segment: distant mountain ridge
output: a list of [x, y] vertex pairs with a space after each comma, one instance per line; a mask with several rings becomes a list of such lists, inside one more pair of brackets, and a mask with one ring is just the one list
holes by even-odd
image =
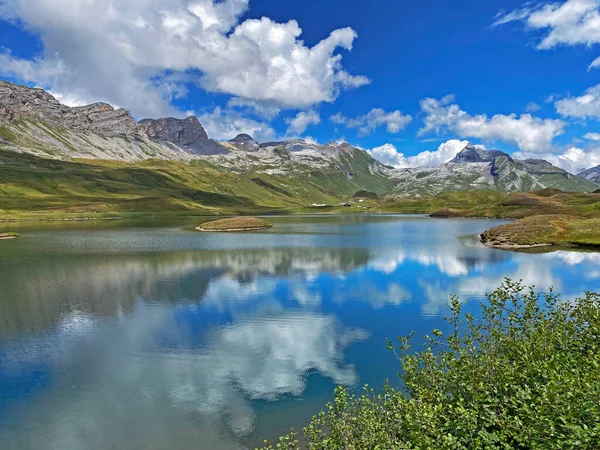
[[544, 160], [516, 160], [506, 153], [498, 150], [484, 150], [469, 144], [450, 161], [435, 167], [423, 167], [390, 171], [390, 175], [396, 183], [394, 193], [398, 195], [412, 195], [435, 194], [446, 191], [486, 189], [498, 190], [507, 192], [524, 191], [529, 191], [537, 189], [554, 188], [566, 191], [577, 191], [588, 192], [597, 189], [598, 185], [594, 182], [571, 174], [563, 169], [559, 168]]
[[325, 146], [300, 139], [259, 143], [247, 134], [241, 134], [226, 142], [212, 141], [196, 117], [135, 120], [127, 110], [100, 103], [79, 107], [66, 107], [46, 91], [0, 81], [0, 148], [45, 158], [69, 160], [75, 158], [137, 162], [154, 158], [158, 159], [206, 164], [218, 172], [262, 175], [296, 179], [301, 183], [315, 185], [328, 196], [337, 197], [362, 190], [384, 195], [428, 195], [451, 190], [490, 189], [511, 192], [547, 188], [555, 188], [567, 191], [592, 191], [598, 189], [597, 178], [589, 179], [573, 175], [543, 160], [517, 160], [500, 150], [486, 150], [468, 145], [450, 161], [439, 166], [404, 169], [391, 168], [372, 158], [369, 153], [345, 143], [339, 144], [332, 141]]
[[583, 171], [577, 174], [579, 176], [588, 180], [595, 182], [600, 183], [600, 165], [595, 167], [594, 167]]

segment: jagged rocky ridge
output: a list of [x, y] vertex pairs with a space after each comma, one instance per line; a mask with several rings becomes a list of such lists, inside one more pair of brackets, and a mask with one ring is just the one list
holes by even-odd
[[63, 105], [49, 93], [41, 89], [30, 88], [0, 81], [0, 125], [3, 131], [0, 135], [1, 142], [10, 149], [53, 158], [85, 158], [133, 161], [151, 158], [189, 160], [199, 155], [224, 153], [228, 150], [216, 141], [210, 140], [202, 126], [194, 116], [183, 119], [172, 118], [135, 120], [127, 110], [114, 108], [107, 103], [97, 103], [80, 107], [70, 107]]
[[0, 81], [0, 148], [56, 159], [82, 158], [118, 160], [131, 162], [152, 158], [183, 161], [204, 160], [217, 169], [240, 174], [253, 173], [297, 177], [322, 185], [333, 195], [338, 185], [334, 178], [342, 176], [349, 190], [353, 184], [357, 190], [364, 189], [381, 194], [408, 195], [427, 195], [446, 191], [484, 189], [508, 191], [524, 191], [549, 187], [572, 191], [594, 191], [599, 185], [587, 179], [573, 175], [542, 160], [516, 160], [504, 152], [493, 150], [482, 150], [469, 145], [452, 160], [439, 166], [408, 169], [397, 169], [389, 167], [372, 158], [369, 154], [346, 143], [321, 145], [298, 139], [274, 142], [259, 143], [247, 134], [241, 134], [226, 142], [211, 140], [196, 117], [183, 119], [169, 118], [135, 120], [127, 110], [114, 108], [106, 103], [98, 103], [81, 107], [70, 107], [63, 105], [48, 92]]

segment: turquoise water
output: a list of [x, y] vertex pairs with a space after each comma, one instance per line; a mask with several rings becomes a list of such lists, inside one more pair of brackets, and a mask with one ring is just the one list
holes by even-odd
[[109, 222], [18, 226], [22, 239], [0, 242], [0, 439], [2, 449], [248, 449], [293, 427], [299, 428], [330, 399], [336, 383], [358, 389], [365, 383], [379, 387], [386, 377], [396, 383], [397, 363], [385, 348], [385, 340], [415, 330], [419, 335], [444, 326], [447, 296], [455, 292], [475, 311], [477, 303], [507, 275], [544, 288], [552, 286], [569, 299], [587, 290], [600, 291], [600, 254], [567, 252], [544, 254], [511, 253], [481, 247], [474, 235], [503, 222], [487, 220], [441, 220], [418, 216], [372, 216], [312, 216], [274, 217], [272, 230], [240, 234], [198, 233], [185, 230], [198, 220]]

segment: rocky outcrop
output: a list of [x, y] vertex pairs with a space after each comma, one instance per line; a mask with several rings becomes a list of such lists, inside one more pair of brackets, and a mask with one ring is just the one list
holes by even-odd
[[191, 116], [184, 119], [169, 118], [151, 119], [144, 119], [139, 122], [136, 129], [136, 134], [153, 140], [169, 142], [177, 145], [188, 146], [202, 140], [208, 140], [207, 134], [203, 127], [195, 116]]
[[97, 103], [86, 106], [72, 108], [61, 104], [57, 99], [44, 90], [15, 85], [4, 81], [0, 81], [0, 121], [9, 122], [18, 119], [32, 119], [59, 128], [87, 132], [92, 132], [108, 136], [130, 135], [134, 133], [137, 124], [129, 112], [123, 109], [114, 109], [111, 105], [104, 103]]
[[70, 122], [73, 129], [84, 131], [91, 131], [103, 135], [109, 136], [130, 135], [134, 134], [137, 124], [135, 120], [127, 110], [123, 109], [115, 109], [110, 105], [106, 103], [97, 103], [80, 107], [69, 108], [70, 110], [66, 115]]
[[0, 81], [0, 121], [7, 122], [20, 118], [29, 118], [46, 121], [51, 124], [61, 124], [64, 108], [57, 99], [42, 89], [34, 89], [16, 85], [4, 81]]

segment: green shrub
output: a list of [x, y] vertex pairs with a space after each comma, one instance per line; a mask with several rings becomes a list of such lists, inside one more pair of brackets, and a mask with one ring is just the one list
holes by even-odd
[[[553, 291], [539, 293], [507, 278], [482, 304], [481, 318], [464, 312], [457, 297], [450, 298], [450, 333], [446, 336], [438, 329], [425, 338], [425, 349], [411, 353], [411, 336], [399, 338], [398, 344], [388, 343], [388, 347], [397, 356], [402, 368], [400, 375], [404, 387], [401, 391], [387, 386], [379, 393], [366, 387], [363, 395], [355, 396], [340, 386], [335, 390], [335, 400], [304, 429], [305, 444], [308, 449], [374, 450], [379, 449], [600, 449], [600, 295], [589, 293], [573, 301], [561, 301]], [[297, 437], [293, 432], [274, 445], [266, 443], [264, 449], [300, 449]]]

